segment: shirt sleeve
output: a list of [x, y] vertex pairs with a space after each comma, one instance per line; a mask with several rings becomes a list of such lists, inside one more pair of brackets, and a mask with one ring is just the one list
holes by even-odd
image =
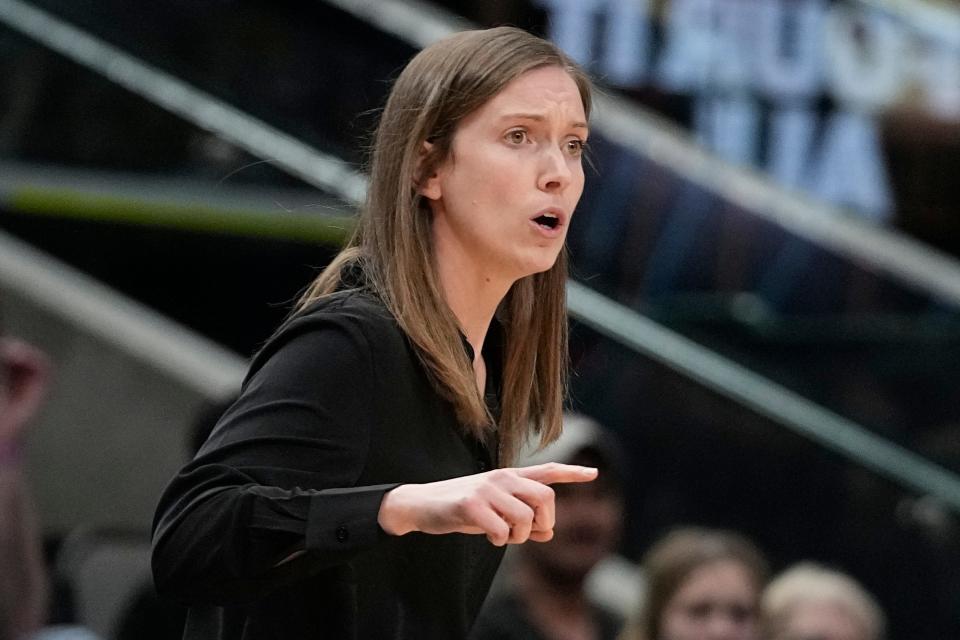
[[375, 373], [367, 340], [359, 324], [336, 318], [313, 318], [268, 343], [269, 354], [249, 376], [237, 401], [224, 415], [194, 460], [183, 468], [163, 493], [154, 523], [153, 572], [158, 591], [183, 601], [219, 604], [247, 602], [327, 567], [342, 563], [386, 536], [376, 521], [383, 495], [396, 485], [356, 486], [366, 463], [371, 431], [375, 426]]

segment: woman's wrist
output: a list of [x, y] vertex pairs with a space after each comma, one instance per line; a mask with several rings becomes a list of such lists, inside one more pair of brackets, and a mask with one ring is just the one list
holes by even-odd
[[410, 485], [401, 485], [384, 494], [378, 514], [378, 523], [383, 531], [390, 535], [401, 536], [416, 530], [411, 516], [411, 512], [404, 498]]

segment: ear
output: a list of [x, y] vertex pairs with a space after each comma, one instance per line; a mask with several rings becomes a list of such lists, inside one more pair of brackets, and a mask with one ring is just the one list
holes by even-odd
[[[417, 186], [417, 190], [420, 195], [429, 200], [439, 200], [442, 195], [438, 171], [434, 170], [430, 175], [420, 177]], [[433, 143], [424, 140], [418, 159], [418, 176], [419, 174], [419, 168], [429, 154], [433, 147]]]

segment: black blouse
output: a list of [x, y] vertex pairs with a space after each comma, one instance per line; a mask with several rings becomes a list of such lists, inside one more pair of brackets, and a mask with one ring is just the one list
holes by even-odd
[[[483, 536], [410, 534], [396, 538], [382, 532], [376, 520], [383, 494], [400, 483], [424, 483], [484, 471], [496, 465], [493, 449], [463, 434], [451, 405], [436, 393], [407, 338], [380, 300], [365, 290], [347, 290], [323, 299], [282, 327], [254, 359], [238, 400], [228, 409], [195, 459], [181, 470], [161, 497], [154, 524], [153, 571], [158, 592], [191, 605], [184, 638], [191, 639], [458, 639], [465, 638], [484, 599], [503, 553]], [[484, 349], [492, 401], [496, 399], [501, 359], [499, 338], [493, 326]]]

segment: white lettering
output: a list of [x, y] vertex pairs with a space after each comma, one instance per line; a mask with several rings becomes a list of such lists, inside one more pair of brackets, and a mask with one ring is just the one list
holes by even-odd
[[608, 0], [536, 0], [549, 12], [548, 31], [550, 39], [572, 58], [586, 68], [591, 68], [594, 54], [593, 29], [594, 20], [600, 10], [606, 6]]
[[[888, 218], [892, 209], [892, 198], [881, 149], [878, 126], [870, 114], [907, 98], [927, 106], [937, 117], [960, 120], [960, 49], [937, 43], [881, 11], [853, 3], [826, 0], [574, 0], [535, 0], [549, 12], [549, 35], [563, 50], [611, 84], [634, 88], [650, 81], [669, 93], [690, 95], [694, 100], [692, 125], [699, 141], [728, 161], [748, 165], [763, 165], [775, 180], [788, 187], [806, 189], [826, 200], [880, 220]], [[820, 116], [812, 105], [828, 91], [843, 111]], [[654, 48], [653, 6], [665, 6], [659, 44]], [[765, 117], [767, 126], [761, 157], [761, 132]], [[760, 97], [770, 98], [773, 106], [761, 106]]]
[[695, 130], [699, 142], [726, 160], [738, 164], [750, 166], [756, 162], [760, 115], [757, 104], [750, 96], [741, 95], [734, 97], [702, 97], [697, 100], [694, 112]]
[[606, 45], [604, 53], [603, 68], [606, 79], [613, 84], [626, 87], [640, 85], [644, 79], [648, 70], [651, 42], [651, 25], [649, 19], [649, 0], [612, 0], [606, 15]]
[[816, 169], [811, 187], [815, 193], [824, 199], [839, 205], [851, 207], [867, 217], [882, 221], [889, 219], [892, 207], [892, 198], [888, 185], [888, 177], [881, 158], [879, 136], [875, 120], [866, 114], [854, 112], [836, 112], [830, 118], [815, 160]]
[[713, 21], [714, 0], [672, 0], [665, 30], [666, 44], [658, 64], [658, 82], [665, 90], [680, 93], [691, 93], [701, 91], [708, 86], [715, 33]]
[[911, 66], [917, 70], [918, 79], [926, 104], [934, 115], [945, 120], [960, 120], [960, 57], [956, 49], [952, 50], [946, 46], [929, 43], [925, 43], [919, 47], [918, 60]]
[[757, 37], [756, 0], [715, 0], [713, 48], [709, 60], [709, 73], [712, 87], [724, 92], [737, 92], [748, 89], [753, 84], [752, 53], [751, 48]]
[[786, 108], [774, 112], [771, 116], [767, 147], [767, 170], [777, 182], [789, 188], [801, 189], [807, 187], [809, 170], [808, 163], [816, 130], [816, 114], [809, 108]]
[[823, 78], [822, 36], [827, 9], [823, 0], [795, 0], [790, 2], [761, 2], [757, 8], [757, 16], [760, 26], [757, 36], [755, 60], [758, 90], [762, 93], [781, 100], [813, 99], [821, 89]]
[[834, 4], [828, 14], [825, 32], [825, 41], [829, 62], [826, 71], [827, 81], [837, 99], [852, 109], [873, 110], [888, 106], [894, 102], [903, 84], [904, 73], [903, 64], [907, 53], [905, 35], [888, 17], [876, 11], [870, 12], [859, 11], [847, 5]]

